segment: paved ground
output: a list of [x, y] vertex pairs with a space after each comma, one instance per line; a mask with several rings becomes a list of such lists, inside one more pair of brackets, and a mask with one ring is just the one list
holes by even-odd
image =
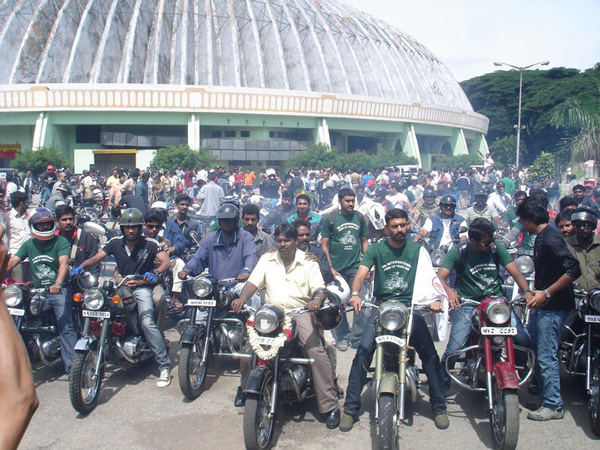
[[[111, 448], [144, 449], [209, 448], [244, 449], [242, 430], [242, 409], [233, 408], [233, 400], [239, 376], [236, 372], [237, 362], [222, 361], [207, 380], [206, 391], [196, 400], [190, 403], [182, 395], [177, 382], [177, 366], [173, 369], [174, 381], [168, 388], [160, 389], [155, 386], [158, 373], [154, 362], [125, 370], [114, 367], [107, 372], [98, 408], [87, 417], [78, 415], [70, 405], [67, 380], [59, 367], [41, 369], [35, 374], [40, 406], [22, 442], [22, 449], [107, 449]], [[414, 408], [412, 424], [401, 427], [401, 449], [480, 449], [491, 448], [491, 437], [483, 396], [461, 390], [449, 401], [450, 427], [447, 431], [438, 431], [432, 423], [425, 387]], [[359, 421], [350, 433], [342, 433], [338, 430], [327, 430], [316, 412], [314, 400], [295, 407], [294, 416], [289, 408], [281, 408], [275, 438], [276, 448], [331, 449], [357, 449], [376, 448], [374, 439], [375, 427], [371, 419], [373, 406], [370, 390], [366, 389], [363, 395], [363, 409]], [[589, 430], [586, 405], [577, 384], [564, 379], [567, 415], [564, 420], [545, 423], [530, 422], [526, 418], [528, 404], [535, 400], [524, 391], [521, 395], [521, 427], [519, 449], [543, 448], [547, 450], [569, 448], [586, 449], [599, 449], [600, 442]], [[353, 351], [338, 354], [341, 383], [345, 388]], [[170, 354], [176, 364], [178, 353], [177, 334], [171, 330], [168, 334], [172, 341]]]

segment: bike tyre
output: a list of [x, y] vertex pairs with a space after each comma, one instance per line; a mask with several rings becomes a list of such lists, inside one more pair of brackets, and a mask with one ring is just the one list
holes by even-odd
[[396, 400], [393, 394], [380, 394], [378, 402], [378, 430], [377, 434], [378, 448], [381, 450], [392, 450], [397, 448], [398, 437], [397, 432], [397, 415]]
[[592, 361], [591, 368], [592, 373], [590, 389], [591, 387], [591, 394], [588, 403], [588, 409], [591, 429], [596, 436], [600, 436], [600, 352], [597, 352]]
[[192, 371], [194, 367], [194, 358], [202, 358], [202, 353], [205, 341], [205, 337], [201, 337], [195, 344], [187, 344], [182, 346], [180, 353], [178, 377], [180, 388], [185, 397], [193, 401], [201, 395], [207, 375], [210, 358], [208, 356], [205, 364], [201, 369], [195, 380]]
[[519, 414], [519, 404], [517, 391], [511, 390], [501, 390], [494, 387], [493, 391], [495, 399], [493, 403], [500, 402], [502, 409], [502, 420], [504, 424], [504, 431], [503, 433], [498, 430], [494, 419], [494, 413], [490, 413], [490, 424], [494, 441], [494, 448], [497, 450], [514, 450], [518, 443], [520, 423]]
[[95, 361], [88, 361], [89, 356], [95, 354], [95, 358], [100, 358], [98, 354], [99, 350], [95, 350], [77, 351], [74, 356], [69, 377], [69, 392], [71, 403], [74, 409], [81, 414], [86, 415], [92, 412], [98, 404], [99, 394], [101, 390], [101, 385], [104, 374], [104, 367], [101, 368], [100, 375], [93, 384], [92, 391], [86, 399], [81, 393], [85, 389], [84, 376], [90, 375], [89, 370], [93, 370], [95, 366]]
[[[273, 394], [273, 388], [274, 380], [270, 372], [264, 376], [260, 394], [247, 394], [244, 410], [243, 430], [244, 438], [244, 442], [247, 450], [263, 450], [271, 448], [271, 442], [275, 425], [275, 415], [269, 419], [266, 414], [270, 411], [271, 400]], [[266, 426], [261, 426], [263, 417], [267, 421]]]

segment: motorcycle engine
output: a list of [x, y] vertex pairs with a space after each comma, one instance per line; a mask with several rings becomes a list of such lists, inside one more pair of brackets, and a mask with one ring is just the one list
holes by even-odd
[[40, 342], [40, 350], [46, 359], [55, 359], [59, 355], [60, 351], [60, 336], [55, 337], [45, 341]]
[[141, 336], [134, 336], [127, 339], [123, 344], [123, 349], [127, 356], [133, 358], [138, 356], [141, 352], [143, 346], [143, 342]]
[[241, 325], [235, 325], [231, 323], [222, 323], [219, 328], [220, 333], [217, 334], [221, 351], [229, 351], [231, 345], [231, 350], [238, 352], [241, 352], [243, 344], [243, 330], [241, 329]]
[[308, 377], [308, 369], [306, 365], [297, 364], [290, 367], [292, 376], [293, 376], [293, 381], [288, 371], [283, 372], [281, 380], [282, 384], [281, 384], [283, 391], [295, 391], [294, 381], [299, 390], [302, 390], [305, 384]]

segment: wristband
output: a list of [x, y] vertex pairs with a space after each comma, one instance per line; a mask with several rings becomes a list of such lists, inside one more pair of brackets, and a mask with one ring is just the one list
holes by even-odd
[[351, 296], [360, 296], [360, 293], [358, 292], [353, 292], [352, 291]]

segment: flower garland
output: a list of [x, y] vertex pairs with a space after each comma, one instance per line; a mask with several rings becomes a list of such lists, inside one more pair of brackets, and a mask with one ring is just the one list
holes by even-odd
[[[271, 360], [276, 356], [280, 348], [284, 345], [286, 341], [292, 337], [292, 332], [291, 328], [292, 324], [290, 317], [285, 314], [282, 331], [274, 339], [273, 343], [269, 345], [259, 344], [260, 337], [254, 326], [254, 316], [252, 316], [247, 320], [246, 325], [250, 345], [252, 349], [261, 360]], [[268, 349], [263, 348], [268, 346]]]

